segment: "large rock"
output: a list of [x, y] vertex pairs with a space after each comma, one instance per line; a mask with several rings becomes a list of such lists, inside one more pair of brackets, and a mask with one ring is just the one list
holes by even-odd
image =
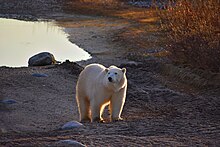
[[29, 57], [28, 66], [40, 66], [51, 65], [56, 63], [56, 61], [54, 57], [51, 53], [47, 52], [44, 52], [37, 54], [33, 56], [30, 58]]

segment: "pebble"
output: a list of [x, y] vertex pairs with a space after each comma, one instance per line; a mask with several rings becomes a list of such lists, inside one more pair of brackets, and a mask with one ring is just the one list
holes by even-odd
[[66, 146], [79, 147], [85, 147], [87, 146], [83, 144], [74, 140], [61, 140], [57, 142], [57, 145], [60, 146]]
[[61, 127], [62, 130], [63, 128], [63, 130], [77, 128], [82, 126], [84, 125], [76, 121], [71, 121], [69, 122], [68, 122]]
[[32, 76], [37, 77], [48, 77], [48, 75], [47, 74], [35, 73], [33, 74], [32, 75]]
[[7, 104], [12, 104], [17, 103], [17, 101], [12, 99], [9, 99], [5, 100], [1, 100], [0, 103]]

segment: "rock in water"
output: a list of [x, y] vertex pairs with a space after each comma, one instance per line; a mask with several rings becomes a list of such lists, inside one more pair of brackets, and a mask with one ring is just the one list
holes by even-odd
[[81, 143], [74, 140], [61, 140], [57, 142], [56, 146], [65, 146], [78, 147], [87, 147]]
[[40, 66], [51, 65], [56, 63], [56, 61], [54, 57], [51, 53], [47, 52], [42, 52], [40, 53], [35, 55], [30, 58], [29, 57], [28, 66]]
[[70, 129], [77, 128], [81, 126], [82, 126], [84, 125], [76, 121], [71, 121], [69, 122], [68, 122], [61, 127], [61, 129], [65, 130], [66, 129]]

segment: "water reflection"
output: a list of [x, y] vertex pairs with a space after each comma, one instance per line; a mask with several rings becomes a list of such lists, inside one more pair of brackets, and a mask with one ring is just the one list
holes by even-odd
[[52, 53], [58, 61], [63, 61], [67, 59], [71, 61], [75, 61], [86, 60], [90, 58], [90, 55], [82, 49], [68, 41], [67, 35], [61, 27], [56, 26], [53, 22], [30, 22], [22, 21], [11, 19], [6, 19], [0, 18], [0, 66], [10, 66], [14, 67], [21, 66], [27, 66], [29, 57], [40, 52], [46, 51]]

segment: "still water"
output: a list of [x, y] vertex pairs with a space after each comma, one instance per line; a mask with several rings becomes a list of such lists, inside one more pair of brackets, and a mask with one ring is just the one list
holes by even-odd
[[8, 19], [0, 18], [0, 66], [8, 66], [15, 67], [24, 66], [28, 66], [28, 59], [32, 56], [38, 53], [46, 51], [52, 53], [57, 61], [64, 61], [67, 59], [71, 61], [75, 61], [86, 60], [92, 57], [85, 51], [69, 41], [68, 39], [68, 35], [64, 32], [63, 28], [59, 27], [53, 22], [31, 22], [23, 21], [12, 19]]

